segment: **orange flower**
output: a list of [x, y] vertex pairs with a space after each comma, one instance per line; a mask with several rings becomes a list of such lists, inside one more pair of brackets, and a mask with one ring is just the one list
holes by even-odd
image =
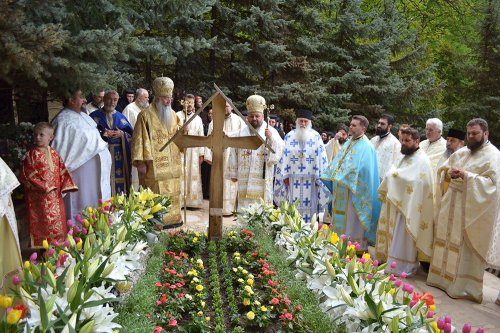
[[432, 294], [428, 292], [424, 292], [420, 299], [425, 301], [426, 305], [429, 306], [434, 305], [434, 298]]

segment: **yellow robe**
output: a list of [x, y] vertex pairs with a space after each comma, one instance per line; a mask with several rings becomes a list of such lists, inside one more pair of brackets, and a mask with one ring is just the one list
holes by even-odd
[[167, 129], [161, 123], [155, 105], [151, 104], [148, 108], [139, 114], [135, 126], [132, 141], [132, 162], [135, 167], [141, 162], [147, 163], [147, 173], [144, 175], [139, 175], [139, 182], [141, 186], [145, 188], [149, 187], [153, 192], [164, 195], [170, 196], [172, 204], [168, 213], [163, 219], [165, 224], [176, 224], [181, 222], [181, 216], [180, 203], [182, 166], [181, 163], [181, 153], [178, 147], [173, 143], [169, 144], [162, 152], [160, 150], [182, 125], [182, 120], [172, 111], [173, 124]]
[[[466, 147], [462, 148], [453, 154], [438, 171], [438, 178], [436, 194], [437, 212], [435, 219], [435, 236], [433, 254], [427, 284], [443, 289], [452, 298], [469, 298], [478, 302], [482, 302], [482, 285], [485, 266], [489, 265], [495, 267], [500, 267], [500, 223], [498, 211], [500, 198], [499, 194], [500, 180], [500, 153], [489, 141], [473, 153]], [[447, 176], [448, 170], [453, 167], [457, 167], [465, 169], [464, 179], [451, 179]], [[446, 191], [442, 190], [449, 184]]]
[[13, 286], [11, 282], [12, 276], [18, 273], [22, 270], [22, 261], [19, 243], [17, 225], [14, 208], [11, 198], [11, 193], [16, 187], [20, 185], [14, 174], [9, 168], [5, 162], [0, 157], [0, 294], [4, 294]]
[[[382, 202], [382, 206], [378, 224], [376, 250], [377, 258], [387, 260], [389, 250], [394, 239], [394, 232], [397, 221], [398, 213], [400, 213], [405, 222], [405, 229], [413, 241], [416, 248], [427, 256], [431, 256], [432, 252], [433, 232], [433, 211], [434, 207], [433, 174], [429, 159], [423, 151], [419, 150], [407, 157], [402, 155], [389, 170], [378, 190]], [[404, 263], [408, 259], [394, 256], [394, 260]], [[417, 263], [417, 257], [411, 259], [407, 264]], [[412, 246], [410, 243], [403, 246]]]
[[446, 150], [446, 140], [441, 136], [439, 139], [431, 143], [429, 140], [425, 140], [420, 143], [420, 149], [425, 152], [431, 161], [431, 165], [434, 171], [434, 178], [438, 167], [439, 159], [440, 161], [441, 157]]

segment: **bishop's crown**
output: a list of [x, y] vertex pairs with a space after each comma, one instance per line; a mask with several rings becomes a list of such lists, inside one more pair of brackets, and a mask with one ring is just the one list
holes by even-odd
[[166, 77], [157, 77], [153, 82], [153, 89], [155, 96], [160, 97], [172, 97], [173, 93], [174, 83], [170, 78]]
[[248, 111], [248, 113], [258, 112], [263, 114], [266, 107], [266, 102], [264, 98], [262, 96], [258, 95], [252, 95], [247, 98], [246, 103], [246, 107]]

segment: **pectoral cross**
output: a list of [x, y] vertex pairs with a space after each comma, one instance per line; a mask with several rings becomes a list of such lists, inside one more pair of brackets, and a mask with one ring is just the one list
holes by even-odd
[[[184, 134], [184, 129], [195, 117], [191, 117], [160, 150], [162, 150], [173, 141], [181, 150], [192, 147], [207, 147], [212, 149], [212, 159], [209, 208], [209, 239], [214, 240], [218, 240], [222, 238], [222, 230], [223, 186], [223, 157], [224, 149], [229, 147], [256, 150], [263, 144], [274, 154], [274, 151], [240, 113], [229, 98], [214, 84], [216, 91], [196, 112], [196, 116], [210, 103], [212, 103], [213, 117], [213, 130], [210, 136], [196, 136]], [[234, 137], [228, 137], [223, 130], [225, 114], [225, 103], [228, 102], [236, 113], [243, 118], [250, 131], [256, 136]]]

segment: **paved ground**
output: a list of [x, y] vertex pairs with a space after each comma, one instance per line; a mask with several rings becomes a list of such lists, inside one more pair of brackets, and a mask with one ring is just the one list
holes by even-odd
[[[500, 333], [500, 307], [494, 303], [500, 288], [500, 278], [488, 272], [485, 271], [483, 291], [483, 301], [481, 305], [467, 300], [456, 300], [449, 297], [439, 289], [425, 285], [426, 275], [423, 271], [419, 271], [417, 275], [408, 280], [414, 284], [416, 289], [421, 293], [425, 291], [431, 292], [434, 295], [438, 314], [442, 316], [449, 315], [452, 317], [452, 322], [460, 332], [464, 323], [468, 322], [472, 324], [474, 333], [478, 326], [484, 327], [486, 333]], [[187, 210], [187, 227], [201, 231], [205, 231], [208, 226], [208, 201], [205, 199], [203, 208], [196, 210]], [[226, 217], [223, 221], [223, 227], [231, 227], [237, 224], [233, 217]]]

